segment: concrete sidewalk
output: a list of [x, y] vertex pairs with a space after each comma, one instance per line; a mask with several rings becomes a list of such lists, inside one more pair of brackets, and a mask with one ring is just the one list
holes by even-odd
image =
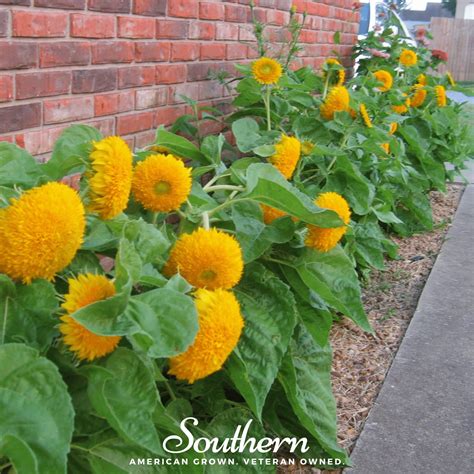
[[386, 378], [375, 405], [370, 414], [352, 455], [354, 467], [343, 471], [348, 474], [466, 474], [474, 472], [474, 229], [474, 184], [469, 184], [464, 192], [452, 226], [421, 296], [416, 312]]

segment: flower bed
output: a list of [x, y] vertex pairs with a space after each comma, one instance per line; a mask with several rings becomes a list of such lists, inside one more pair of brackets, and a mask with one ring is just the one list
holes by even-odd
[[[287, 51], [276, 59], [268, 58], [261, 25], [255, 24], [261, 58], [250, 66], [240, 66], [233, 114], [224, 118], [234, 135], [201, 135], [202, 120], [224, 120], [215, 109], [202, 108], [188, 99], [191, 113], [179, 119], [170, 131], [158, 128], [154, 144], [133, 153], [120, 137], [102, 137], [95, 128], [73, 125], [59, 137], [50, 160], [42, 165], [13, 144], [0, 143], [0, 304], [2, 319], [0, 345], [0, 404], [8, 415], [0, 420], [0, 460], [20, 473], [70, 472], [143, 472], [129, 464], [134, 458], [159, 460], [148, 472], [164, 472], [160, 463], [186, 461], [199, 473], [218, 458], [241, 463], [250, 472], [274, 471], [275, 454], [288, 451], [301, 459], [315, 459], [314, 466], [347, 466], [348, 454], [337, 444], [336, 407], [330, 384], [331, 354], [329, 335], [333, 322], [347, 317], [367, 333], [374, 333], [362, 304], [359, 279], [383, 267], [386, 255], [396, 258], [396, 246], [388, 234], [408, 235], [433, 228], [428, 192], [433, 189], [445, 190], [445, 182], [460, 169], [470, 151], [466, 127], [460, 125], [461, 106], [449, 103], [444, 90], [453, 80], [427, 74], [441, 61], [424, 48], [411, 50], [388, 27], [379, 37], [372, 35], [358, 47], [362, 51], [378, 49], [385, 53], [360, 61], [359, 74], [348, 82], [339, 60], [327, 60], [320, 75], [307, 67], [293, 71], [289, 66], [298, 49], [299, 19], [292, 10]], [[224, 448], [238, 426], [249, 428], [246, 437], [264, 441], [258, 447]], [[59, 181], [79, 173], [77, 191]], [[455, 165], [452, 172], [444, 170], [446, 161]]]

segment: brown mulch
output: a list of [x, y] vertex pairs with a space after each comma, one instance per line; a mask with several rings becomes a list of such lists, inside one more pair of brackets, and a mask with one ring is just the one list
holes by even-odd
[[[374, 331], [374, 335], [366, 334], [347, 318], [334, 325], [330, 336], [333, 352], [332, 384], [337, 404], [338, 418], [338, 440], [341, 446], [351, 451], [354, 446], [400, 344], [416, 308], [418, 300], [450, 226], [465, 186], [449, 183], [447, 193], [431, 192], [431, 201], [435, 225], [433, 231], [402, 239], [396, 237], [392, 238], [399, 247], [399, 259], [387, 261], [385, 270], [372, 272], [369, 281], [363, 291], [363, 302]], [[279, 472], [292, 473], [296, 474], [330, 472], [334, 474], [341, 471], [322, 471], [305, 467], [280, 468]]]

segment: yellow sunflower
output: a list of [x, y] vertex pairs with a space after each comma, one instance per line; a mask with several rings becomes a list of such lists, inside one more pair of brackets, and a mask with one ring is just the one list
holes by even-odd
[[417, 83], [423, 86], [426, 86], [427, 84], [427, 80], [426, 75], [422, 74], [419, 74], [417, 77]]
[[114, 284], [103, 275], [88, 274], [80, 274], [76, 279], [69, 279], [69, 292], [65, 297], [65, 301], [61, 306], [68, 313], [60, 318], [62, 322], [59, 326], [59, 331], [62, 333], [64, 342], [68, 347], [71, 352], [75, 353], [79, 360], [86, 360], [91, 361], [97, 358], [103, 357], [113, 351], [121, 340], [121, 336], [102, 336], [94, 333], [83, 326], [70, 316], [79, 309], [97, 301], [103, 300], [113, 296], [116, 292]]
[[407, 49], [403, 49], [401, 53], [399, 60], [402, 65], [406, 67], [411, 67], [416, 65], [417, 63], [417, 54], [413, 51]]
[[263, 213], [263, 217], [264, 223], [268, 225], [278, 218], [288, 215], [286, 213], [278, 209], [268, 206], [264, 205], [260, 205]]
[[446, 74], [446, 76], [450, 85], [453, 87], [456, 86], [456, 83], [451, 73], [448, 71]]
[[214, 228], [208, 230], [200, 228], [189, 234], [184, 234], [180, 236], [172, 250], [168, 261], [164, 269], [165, 275], [170, 276], [178, 272], [192, 285], [199, 288], [216, 289], [230, 289], [238, 283], [243, 271], [242, 251], [238, 242], [234, 237]]
[[436, 97], [438, 107], [445, 107], [447, 104], [447, 99], [445, 87], [441, 85], [436, 85], [434, 89]]
[[191, 384], [220, 370], [227, 359], [237, 345], [244, 326], [244, 322], [237, 299], [232, 292], [219, 289], [212, 291], [200, 289], [195, 292], [195, 302], [198, 315], [199, 330], [192, 345], [183, 353], [170, 359], [169, 364], [169, 374], [180, 380], [184, 380]]
[[191, 174], [191, 170], [185, 167], [184, 163], [172, 155], [154, 154], [137, 164], [133, 175], [132, 188], [135, 197], [145, 208], [154, 212], [169, 212], [178, 209], [187, 198], [190, 192], [192, 183]]
[[[345, 80], [345, 71], [342, 66], [340, 62], [336, 59], [334, 58], [330, 58], [325, 61], [325, 65], [332, 66], [332, 65], [341, 67], [335, 71], [337, 80], [336, 83], [337, 86], [341, 86], [344, 84]], [[328, 71], [323, 70], [323, 77], [326, 78], [328, 74]]]
[[368, 114], [365, 104], [360, 104], [359, 108], [361, 116], [364, 122], [368, 128], [372, 128], [373, 127], [372, 122]]
[[103, 219], [110, 219], [121, 213], [127, 206], [131, 188], [132, 178], [132, 154], [126, 142], [121, 137], [108, 137], [98, 142], [94, 142], [94, 147], [90, 157], [92, 165], [92, 171], [88, 173], [90, 190], [89, 197], [90, 201], [89, 206], [89, 210], [96, 213]]
[[[397, 105], [393, 105], [392, 108], [393, 111], [398, 114], [403, 114], [407, 112], [409, 107], [411, 103], [411, 101], [409, 97], [407, 97], [404, 104]], [[408, 95], [404, 93], [403, 96], [407, 96]]]
[[19, 199], [12, 199], [9, 206], [0, 210], [0, 273], [4, 273], [14, 279], [28, 283], [37, 278], [52, 280], [56, 273], [64, 269], [73, 259], [82, 243], [85, 229], [85, 210], [77, 192], [65, 184], [52, 182], [26, 191]]
[[311, 154], [315, 146], [316, 145], [312, 142], [310, 141], [305, 141], [301, 143], [301, 151], [303, 155], [307, 156]]
[[381, 148], [388, 154], [390, 151], [390, 147], [389, 143], [383, 143], [382, 145], [381, 143]]
[[322, 105], [320, 106], [320, 110], [321, 114], [324, 119], [329, 120], [333, 118], [335, 112], [345, 111], [349, 111], [349, 102], [350, 98], [348, 90], [343, 86], [336, 86], [331, 89]]
[[252, 72], [255, 79], [261, 84], [269, 85], [277, 83], [282, 75], [282, 68], [281, 64], [277, 61], [273, 59], [265, 57], [262, 57], [254, 62], [252, 66]]
[[311, 225], [307, 225], [308, 232], [305, 243], [308, 247], [314, 248], [322, 252], [327, 252], [336, 246], [346, 232], [350, 219], [351, 214], [349, 206], [346, 200], [340, 195], [334, 192], [327, 192], [321, 194], [315, 201], [316, 205], [322, 208], [333, 210], [337, 213], [345, 225], [335, 228], [323, 228]]
[[283, 134], [279, 142], [275, 145], [276, 153], [267, 160], [280, 171], [286, 179], [291, 179], [300, 158], [301, 152], [301, 143], [296, 137], [290, 137]]
[[378, 87], [379, 90], [383, 92], [390, 90], [393, 84], [393, 78], [391, 74], [387, 71], [383, 70], [378, 70], [374, 72], [374, 75], [377, 80], [377, 81], [382, 83], [382, 85]]
[[389, 134], [392, 135], [396, 132], [398, 128], [398, 124], [394, 122], [390, 124]]
[[424, 87], [420, 85], [415, 85], [414, 88], [415, 90], [411, 98], [410, 105], [412, 107], [417, 108], [421, 106], [424, 103], [427, 93], [426, 89], [422, 88]]

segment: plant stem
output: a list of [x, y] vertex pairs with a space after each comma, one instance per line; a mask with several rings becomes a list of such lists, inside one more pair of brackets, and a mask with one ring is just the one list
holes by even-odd
[[224, 173], [220, 175], [216, 175], [212, 178], [211, 178], [207, 184], [203, 186], [203, 190], [205, 190], [207, 189], [215, 183], [215, 182], [224, 177], [230, 176], [232, 174], [230, 173]]
[[215, 213], [220, 211], [233, 204], [237, 202], [242, 202], [247, 201], [252, 199], [249, 198], [242, 198], [238, 199], [230, 199], [221, 204], [208, 212], [209, 216], [213, 215]]
[[330, 69], [327, 73], [325, 82], [324, 87], [322, 99], [324, 100], [326, 97], [328, 90], [329, 82], [331, 73]]
[[204, 229], [208, 230], [210, 229], [209, 212], [208, 213], [207, 211], [202, 214], [202, 224]]
[[244, 191], [246, 187], [241, 186], [229, 185], [217, 185], [215, 186], [209, 186], [203, 189], [207, 192], [207, 193], [220, 190], [242, 191]]
[[267, 130], [271, 132], [271, 116], [270, 101], [271, 91], [270, 86], [267, 86], [266, 91], [265, 99], [264, 100], [266, 108], [267, 116]]
[[158, 212], [154, 212], [152, 213], [151, 222], [154, 226], [155, 225], [157, 224], [158, 214]]
[[177, 398], [172, 389], [171, 386], [167, 380], [166, 380], [163, 382], [172, 400], [176, 400]]

